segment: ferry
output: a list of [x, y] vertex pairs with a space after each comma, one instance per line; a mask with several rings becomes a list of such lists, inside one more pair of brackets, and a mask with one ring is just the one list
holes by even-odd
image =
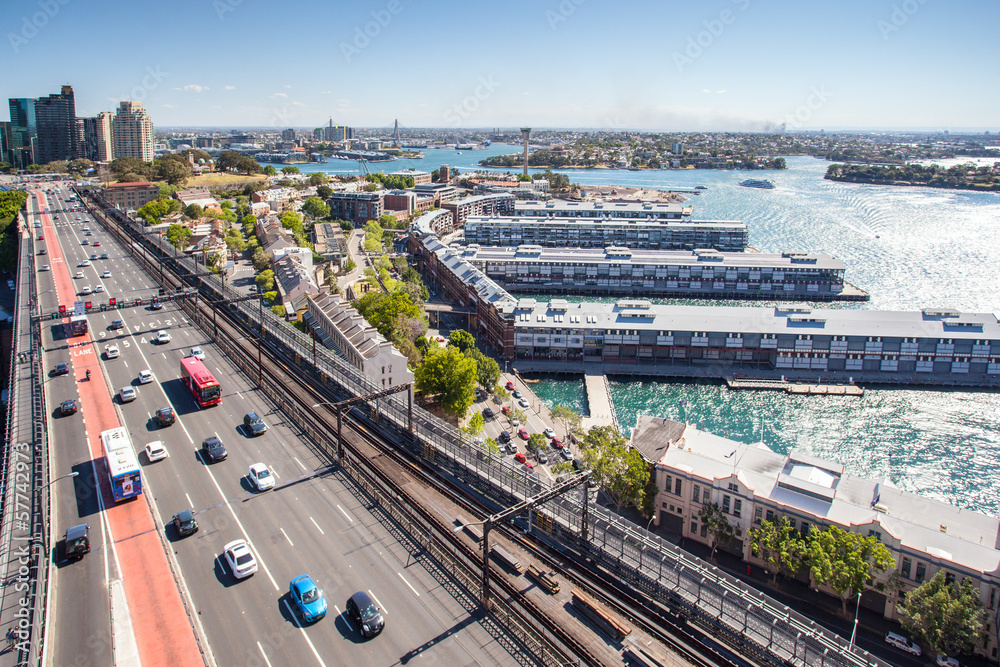
[[739, 183], [740, 186], [762, 189], [774, 189], [774, 184], [772, 181], [764, 179], [747, 179]]

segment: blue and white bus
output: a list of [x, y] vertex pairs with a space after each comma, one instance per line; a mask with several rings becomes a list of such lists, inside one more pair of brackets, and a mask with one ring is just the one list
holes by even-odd
[[127, 430], [121, 426], [101, 433], [101, 441], [109, 474], [109, 479], [114, 499], [117, 502], [139, 496], [142, 492], [142, 483], [139, 463]]

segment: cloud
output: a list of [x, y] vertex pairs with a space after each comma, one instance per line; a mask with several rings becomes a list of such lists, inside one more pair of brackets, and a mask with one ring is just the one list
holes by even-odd
[[227, 91], [231, 91], [236, 89], [236, 87], [232, 85], [225, 85], [223, 88], [223, 90]]
[[213, 109], [220, 109], [222, 108], [221, 105], [212, 105], [208, 108]]
[[711, 93], [713, 92], [709, 89], [703, 89], [702, 92], [705, 93]]
[[199, 93], [204, 91], [209, 90], [209, 87], [196, 84], [189, 84], [182, 87], [174, 87], [173, 90], [180, 90]]
[[321, 91], [320, 95], [321, 94], [332, 94], [332, 91], [328, 90], [324, 91]]
[[287, 84], [283, 87], [286, 89], [290, 89], [293, 87], [289, 84]]
[[727, 90], [723, 89], [721, 90], [715, 90], [716, 94], [725, 94]]
[[288, 95], [284, 93], [279, 92], [274, 94], [273, 94], [269, 97], [274, 98], [286, 98], [289, 96]]
[[164, 103], [163, 105], [162, 103], [162, 107], [170, 109], [175, 109], [176, 107], [175, 105], [169, 104]]

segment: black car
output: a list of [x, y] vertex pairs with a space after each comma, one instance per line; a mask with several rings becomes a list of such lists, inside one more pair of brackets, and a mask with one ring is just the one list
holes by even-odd
[[244, 428], [244, 433], [249, 436], [257, 436], [261, 435], [268, 430], [268, 427], [260, 416], [255, 412], [250, 412], [245, 415], [243, 420]]
[[163, 308], [163, 304], [160, 302], [155, 302], [150, 305], [150, 310], [159, 310]]
[[201, 448], [205, 459], [210, 462], [216, 462], [225, 460], [228, 456], [228, 453], [220, 439], [217, 437], [213, 436], [204, 440]]
[[63, 401], [60, 406], [60, 411], [62, 416], [74, 414], [77, 412], [77, 405], [75, 399], [68, 399], [70, 400]]
[[175, 422], [175, 417], [173, 409], [170, 407], [164, 407], [157, 410], [155, 414], [155, 418], [159, 426], [164, 427], [171, 425]]
[[53, 375], [67, 375], [69, 372], [69, 368], [68, 364], [64, 363], [58, 363], [54, 368], [52, 372]]
[[510, 432], [504, 431], [499, 434], [498, 439], [500, 443], [508, 443], [511, 439]]
[[194, 516], [194, 512], [188, 508], [174, 515], [172, 521], [177, 531], [179, 536], [184, 537], [196, 533], [199, 528], [198, 524]]
[[347, 615], [358, 623], [362, 636], [367, 638], [377, 636], [384, 628], [384, 619], [378, 607], [366, 591], [359, 591], [351, 596], [346, 604]]
[[494, 418], [495, 414], [493, 410], [488, 407], [483, 410], [483, 414], [484, 418], [489, 419], [490, 419]]
[[572, 461], [572, 466], [576, 472], [581, 472], [584, 467], [580, 459], [574, 458]]
[[39, 255], [46, 255], [47, 253], [47, 252], [46, 248], [41, 248], [38, 252]]

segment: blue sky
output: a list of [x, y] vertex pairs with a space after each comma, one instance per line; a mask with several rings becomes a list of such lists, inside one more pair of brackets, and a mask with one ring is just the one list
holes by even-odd
[[155, 125], [315, 127], [328, 121], [360, 127], [387, 127], [396, 118], [407, 127], [574, 127], [673, 130], [766, 130], [780, 126], [808, 129], [867, 128], [998, 129], [1000, 52], [995, 35], [1000, 6], [995, 0], [842, 0], [822, 3], [755, 0], [714, 0], [707, 2], [610, 2], [606, 0], [558, 0], [486, 2], [395, 0], [343, 3], [302, 0], [178, 0], [170, 3], [64, 0], [6, 1], [3, 16], [5, 44], [0, 44], [3, 97], [40, 97], [67, 83], [75, 88], [78, 116], [114, 109], [117, 99], [138, 99], [149, 109]]

